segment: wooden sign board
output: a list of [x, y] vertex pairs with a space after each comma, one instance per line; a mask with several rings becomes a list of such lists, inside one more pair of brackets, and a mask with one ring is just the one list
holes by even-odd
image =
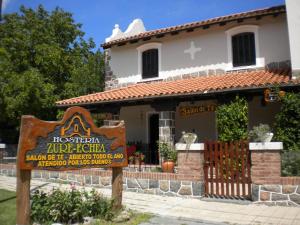
[[52, 122], [42, 121], [32, 116], [22, 116], [22, 129], [19, 144], [19, 149], [18, 158], [21, 170], [42, 169], [59, 170], [78, 169], [96, 167], [122, 167], [127, 166], [127, 162], [125, 132], [124, 122], [114, 127], [103, 127], [99, 128], [94, 125], [91, 115], [87, 110], [79, 107], [72, 107], [67, 110], [62, 120], [58, 122]]
[[122, 191], [122, 168], [128, 165], [126, 150], [125, 126], [123, 121], [116, 126], [96, 127], [90, 114], [86, 109], [79, 107], [72, 107], [66, 111], [61, 121], [43, 121], [31, 116], [22, 116], [17, 160], [17, 224], [29, 224], [29, 217], [30, 207], [29, 203], [30, 181], [30, 174], [32, 169], [47, 170], [69, 170], [100, 167], [113, 167], [112, 190], [112, 196], [115, 200], [115, 208], [121, 207]]
[[207, 105], [189, 106], [183, 106], [179, 108], [180, 116], [185, 117], [205, 112], [214, 112], [216, 109], [217, 105], [215, 104], [207, 104]]

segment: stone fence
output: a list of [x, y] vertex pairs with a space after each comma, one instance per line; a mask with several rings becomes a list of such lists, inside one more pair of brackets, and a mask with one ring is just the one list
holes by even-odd
[[[192, 144], [186, 151], [187, 146], [179, 143], [175, 145], [178, 152], [177, 173], [143, 172], [133, 172], [124, 170], [123, 175], [123, 187], [125, 191], [129, 191], [152, 194], [198, 198], [204, 196], [204, 155], [203, 153], [204, 147], [203, 143]], [[272, 205], [289, 205], [300, 206], [300, 177], [281, 177], [281, 163], [280, 152], [282, 149], [282, 143], [278, 142], [272, 142], [268, 143], [250, 143], [249, 148], [251, 152], [251, 158], [252, 200], [258, 203], [262, 203]], [[111, 188], [111, 169], [84, 169], [64, 172], [44, 171], [36, 170], [32, 171], [32, 178], [65, 183], [75, 183], [103, 188]], [[0, 174], [10, 176], [16, 176], [15, 164], [0, 164]]]
[[[249, 143], [249, 149], [251, 152], [251, 168], [252, 190], [252, 200], [256, 202], [271, 205], [286, 205], [300, 206], [300, 177], [281, 177], [281, 157], [280, 153], [283, 148], [282, 142], [269, 142], [267, 143]], [[189, 177], [193, 177], [199, 180], [199, 182], [204, 182], [204, 172], [203, 168], [204, 158], [204, 144], [202, 143], [192, 144], [186, 151], [187, 147], [186, 144], [177, 143], [176, 148], [178, 151], [178, 174], [188, 174]]]
[[[196, 180], [189, 179], [182, 174], [153, 172], [132, 172], [123, 170], [123, 189], [126, 191], [169, 196], [180, 196], [182, 197], [187, 196], [195, 198], [200, 198], [203, 193], [203, 183]], [[73, 183], [81, 185], [93, 186], [99, 188], [111, 188], [111, 183], [112, 171], [109, 169], [84, 169], [80, 170], [68, 171], [61, 172], [41, 170], [32, 170], [32, 179], [40, 179], [53, 182], [66, 183]], [[16, 176], [16, 166], [13, 164], [0, 164], [0, 175], [12, 176]]]

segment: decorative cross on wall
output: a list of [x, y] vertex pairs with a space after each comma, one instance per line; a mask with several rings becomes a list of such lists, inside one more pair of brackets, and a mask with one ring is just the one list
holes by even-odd
[[184, 49], [184, 53], [190, 54], [191, 59], [193, 60], [195, 59], [195, 55], [196, 53], [201, 51], [201, 50], [200, 46], [198, 49], [195, 45], [193, 40], [192, 42], [191, 40], [190, 44], [190, 48], [189, 48], [185, 50]]

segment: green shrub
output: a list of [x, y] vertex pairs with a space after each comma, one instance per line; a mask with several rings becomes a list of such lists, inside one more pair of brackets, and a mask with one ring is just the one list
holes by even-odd
[[224, 104], [217, 107], [216, 114], [217, 119], [218, 137], [219, 141], [231, 141], [236, 140], [247, 139], [248, 113], [248, 105], [247, 101], [243, 98], [236, 96], [235, 100], [230, 102], [229, 104]]
[[281, 155], [281, 168], [282, 176], [300, 176], [300, 151], [283, 151]]
[[275, 125], [275, 140], [282, 141], [284, 145], [284, 149], [290, 151], [300, 151], [300, 93], [287, 93], [282, 99], [282, 103], [280, 111], [276, 116]]
[[98, 193], [94, 190], [89, 193], [85, 191], [71, 190], [73, 191], [62, 191], [57, 189], [52, 192], [48, 194], [38, 191], [35, 192], [32, 197], [31, 213], [31, 217], [32, 221], [37, 222], [43, 224], [50, 224], [54, 222], [65, 223], [83, 222], [83, 217], [88, 216], [103, 218], [107, 220], [111, 220], [113, 216], [112, 207], [112, 201], [105, 198]]
[[281, 99], [282, 103], [280, 111], [276, 116], [275, 125], [275, 140], [283, 142], [284, 150], [282, 156], [282, 176], [300, 176], [300, 93], [286, 93], [284, 97]]
[[177, 153], [172, 144], [164, 142], [159, 142], [159, 141], [157, 142], [158, 146], [158, 150], [160, 154], [163, 158], [165, 160], [171, 160], [175, 162], [176, 162], [177, 158]]

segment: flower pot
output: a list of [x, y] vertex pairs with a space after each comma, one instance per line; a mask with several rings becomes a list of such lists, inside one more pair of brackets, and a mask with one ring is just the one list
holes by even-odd
[[135, 160], [135, 165], [138, 165], [136, 166], [140, 165], [140, 161], [139, 157], [136, 157]]
[[166, 160], [168, 161], [164, 161], [162, 164], [162, 168], [163, 172], [173, 173], [174, 171], [175, 164], [174, 161], [170, 160]]
[[262, 138], [262, 142], [271, 142], [272, 138], [274, 134], [270, 132], [268, 133], [266, 133]]

